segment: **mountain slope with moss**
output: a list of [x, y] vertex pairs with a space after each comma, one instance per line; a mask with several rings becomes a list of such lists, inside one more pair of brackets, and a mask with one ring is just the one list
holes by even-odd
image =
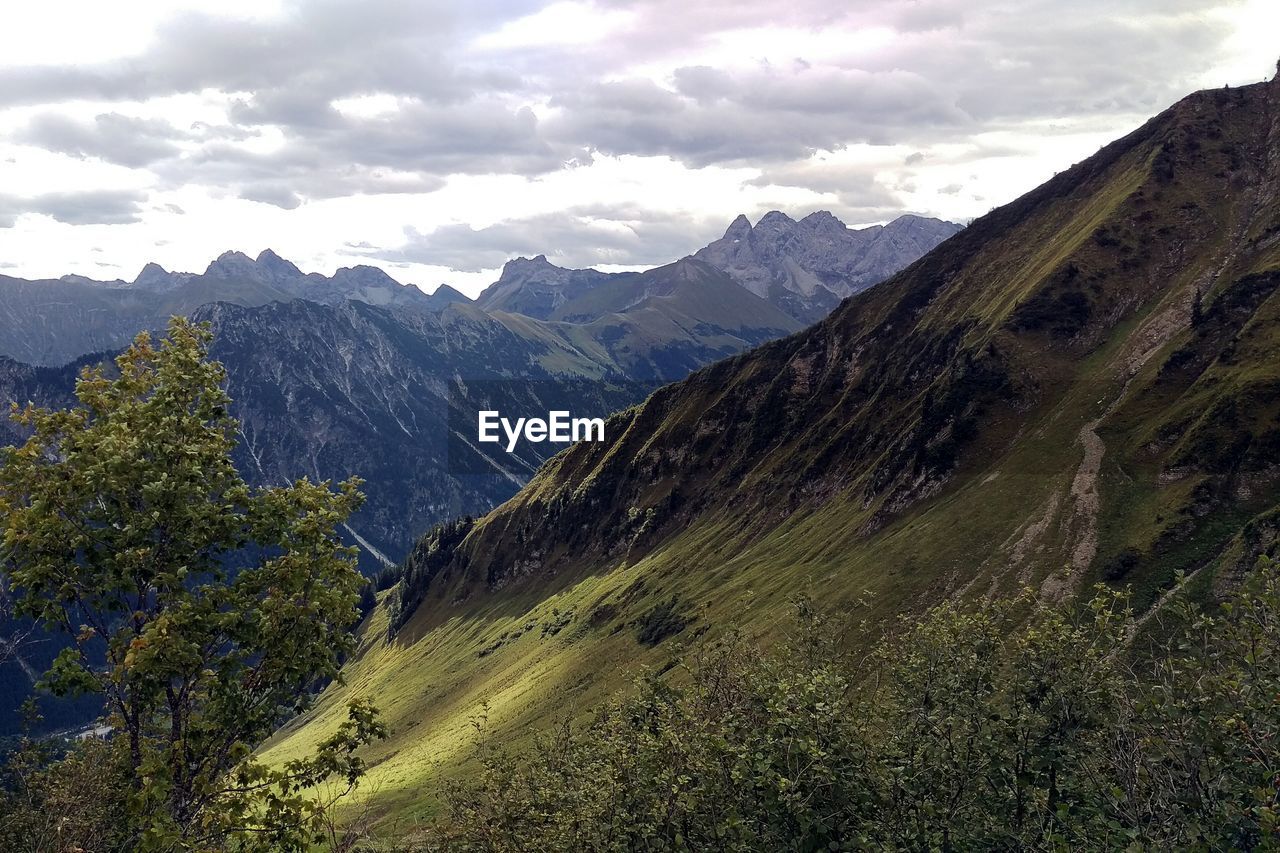
[[817, 326], [701, 370], [612, 419], [605, 443], [579, 445], [551, 459], [517, 496], [479, 520], [421, 540], [362, 631], [361, 649], [347, 667], [347, 686], [331, 690], [313, 713], [287, 726], [265, 750], [270, 761], [294, 757], [334, 729], [349, 695], [369, 695], [386, 709], [394, 734], [371, 758], [376, 807], [403, 816], [431, 811], [436, 782], [475, 766], [470, 721], [483, 712], [491, 738], [517, 748], [557, 716], [591, 708], [645, 666], [662, 671], [688, 646], [735, 626], [767, 642], [794, 594], [802, 591], [836, 613], [870, 600], [865, 612], [873, 623], [946, 600], [987, 597], [1030, 587], [1044, 600], [1065, 600], [1097, 581], [1131, 584], [1137, 608], [1157, 613], [1180, 571], [1192, 575], [1191, 589], [1206, 600], [1221, 593], [1258, 552], [1275, 548], [1280, 469], [1280, 78], [1270, 84], [1197, 93], [1025, 196], [985, 216], [885, 284], [853, 297]]

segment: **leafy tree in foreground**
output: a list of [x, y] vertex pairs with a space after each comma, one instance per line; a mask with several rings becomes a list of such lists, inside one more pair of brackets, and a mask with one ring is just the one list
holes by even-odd
[[236, 430], [220, 364], [207, 359], [208, 330], [176, 317], [158, 346], [144, 332], [116, 361], [116, 372], [87, 368], [76, 385], [79, 405], [66, 410], [15, 407], [14, 417], [33, 433], [23, 447], [7, 450], [0, 472], [0, 502], [6, 571], [18, 614], [36, 618], [74, 638], [46, 675], [47, 688], [59, 695], [96, 691], [104, 696], [127, 795], [124, 850], [299, 850], [311, 841], [322, 808], [301, 792], [336, 774], [354, 784], [363, 771], [355, 748], [386, 733], [370, 705], [353, 702], [347, 722], [309, 759], [270, 769], [253, 760], [252, 749], [310, 701], [309, 684], [337, 676], [339, 656], [350, 649], [361, 585], [352, 550], [341, 545], [335, 530], [362, 502], [356, 479], [336, 490], [303, 479], [288, 487], [249, 489], [230, 459]]

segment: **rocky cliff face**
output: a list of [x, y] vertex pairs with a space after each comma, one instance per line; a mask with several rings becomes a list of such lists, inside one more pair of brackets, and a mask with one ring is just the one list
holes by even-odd
[[909, 265], [961, 229], [953, 223], [914, 216], [903, 216], [884, 226], [850, 229], [827, 211], [816, 212], [797, 221], [780, 212], [772, 210], [753, 227], [745, 216], [738, 216], [721, 239], [698, 251], [694, 256], [723, 271], [749, 291], [772, 302], [802, 323], [812, 323], [827, 315], [844, 298], [872, 286]]

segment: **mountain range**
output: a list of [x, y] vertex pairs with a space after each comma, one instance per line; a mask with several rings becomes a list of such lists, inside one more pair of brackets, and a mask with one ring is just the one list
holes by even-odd
[[[639, 402], [653, 389], [726, 356], [799, 330], [802, 323], [707, 261], [691, 257], [643, 272], [619, 273], [561, 269], [541, 258], [512, 260], [477, 302], [444, 285], [429, 295], [369, 266], [340, 269], [332, 277], [305, 273], [269, 249], [255, 258], [227, 251], [199, 274], [170, 272], [149, 263], [132, 282], [101, 282], [73, 276], [39, 282], [0, 277], [0, 400], [70, 405], [79, 369], [126, 345], [140, 330], [161, 330], [174, 312], [210, 322], [215, 334], [212, 355], [224, 364], [241, 434], [235, 457], [239, 469], [252, 484], [275, 484], [306, 476], [319, 480], [361, 476], [368, 500], [345, 530], [369, 573], [400, 561], [420, 533], [446, 518], [482, 514], [513, 495], [558, 446], [525, 443], [512, 455], [496, 445], [478, 446], [460, 411], [479, 399], [500, 410], [543, 413], [571, 401], [574, 416], [603, 416]], [[0, 692], [13, 678], [24, 691], [30, 682], [14, 663], [0, 670]], [[7, 420], [0, 420], [0, 443], [15, 443], [23, 438]], [[29, 663], [37, 671], [44, 660], [38, 653]], [[919, 255], [901, 255], [903, 266]]]
[[957, 224], [907, 214], [885, 225], [852, 230], [827, 211], [817, 211], [797, 221], [776, 210], [763, 216], [753, 228], [746, 216], [737, 217], [722, 238], [701, 249], [693, 256], [725, 272], [741, 286], [772, 303], [807, 325], [824, 318], [840, 301], [883, 280], [904, 267], [903, 259], [921, 256], [961, 229]]
[[[842, 300], [885, 279], [962, 229], [958, 224], [906, 214], [883, 226], [850, 229], [827, 211], [817, 211], [797, 221], [777, 210], [765, 214], [754, 227], [744, 215], [736, 218], [722, 237], [691, 256], [722, 272], [744, 289], [777, 307], [805, 326], [824, 317]], [[617, 277], [594, 270], [566, 270], [551, 265], [544, 256], [509, 262], [500, 279], [484, 291], [476, 301], [487, 310], [508, 311], [545, 319], [572, 319], [592, 315], [591, 294], [600, 294], [600, 285]]]
[[[610, 419], [604, 442], [578, 444], [551, 459], [517, 495], [485, 516], [445, 526], [420, 541], [362, 629], [360, 651], [314, 711], [285, 728], [263, 753], [271, 762], [296, 757], [334, 730], [349, 695], [376, 696], [395, 733], [367, 757], [381, 813], [429, 813], [431, 785], [474, 768], [472, 724], [482, 714], [489, 740], [514, 745], [600, 703], [643, 671], [666, 673], [690, 650], [733, 629], [763, 640], [777, 637], [792, 597], [803, 593], [824, 609], [875, 627], [949, 599], [976, 600], [1029, 588], [1040, 601], [1063, 601], [1099, 583], [1127, 584], [1151, 632], [1179, 588], [1199, 603], [1217, 601], [1280, 533], [1280, 77], [1268, 84], [1196, 93], [1031, 192], [972, 223], [884, 283], [854, 295], [813, 327], [707, 366]], [[753, 258], [777, 258], [775, 233], [803, 225], [768, 216], [751, 229], [737, 222], [708, 258], [741, 257], [727, 271], [765, 295], [817, 293], [811, 279], [786, 278], [787, 264], [752, 273]]]
[[[332, 276], [307, 273], [269, 249], [254, 258], [238, 252], [223, 253], [200, 274], [172, 272], [148, 263], [133, 281], [95, 281], [74, 276], [42, 281], [0, 278], [0, 358], [12, 359], [1, 375], [0, 398], [60, 403], [69, 401], [80, 364], [92, 355], [121, 348], [141, 330], [160, 331], [175, 312], [210, 321], [215, 331], [214, 355], [228, 367], [231, 393], [244, 428], [239, 464], [255, 482], [281, 482], [304, 474], [323, 479], [362, 475], [370, 500], [354, 523], [368, 565], [403, 556], [415, 536], [442, 518], [485, 511], [510, 496], [549, 454], [550, 446], [526, 446], [524, 457], [496, 454], [488, 476], [455, 477], [448, 472], [448, 391], [459, 380], [578, 381], [582, 415], [603, 415], [636, 402], [656, 384], [679, 379], [705, 364], [800, 329], [802, 323], [707, 261], [692, 257], [644, 272], [620, 273], [561, 269], [540, 258], [510, 260], [495, 283], [474, 302], [445, 284], [430, 295], [367, 265], [340, 269]], [[899, 229], [896, 222], [886, 226], [847, 232], [853, 235]], [[937, 240], [956, 227], [934, 220]], [[913, 249], [898, 256], [904, 266], [924, 250]], [[0, 427], [0, 439], [18, 440], [7, 423]], [[795, 261], [774, 253], [769, 262], [793, 266]], [[771, 212], [761, 222], [788, 219]]]

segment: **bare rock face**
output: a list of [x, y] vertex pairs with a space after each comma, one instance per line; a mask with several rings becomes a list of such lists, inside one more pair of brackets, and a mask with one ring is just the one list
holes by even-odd
[[693, 256], [723, 271], [749, 291], [768, 300], [802, 323], [816, 322], [831, 311], [844, 298], [872, 286], [903, 269], [962, 228], [954, 223], [907, 214], [884, 226], [850, 229], [828, 211], [815, 212], [797, 221], [778, 211], [768, 212], [754, 227], [744, 215], [735, 219], [722, 238], [700, 250]]

